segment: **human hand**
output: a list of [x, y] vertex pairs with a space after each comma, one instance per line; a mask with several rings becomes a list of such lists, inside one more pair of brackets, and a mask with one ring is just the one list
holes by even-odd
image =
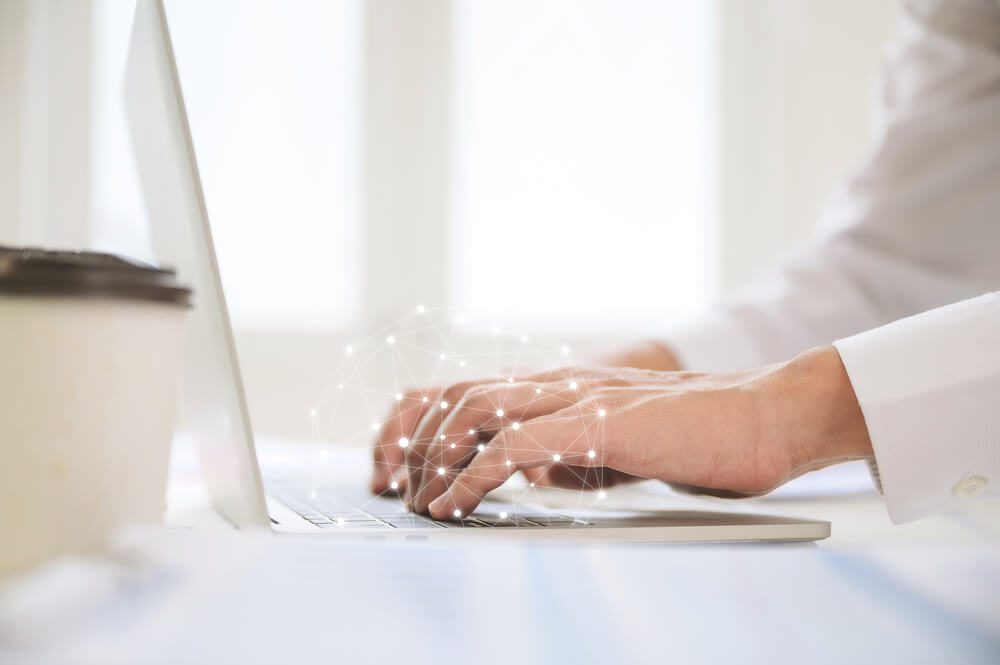
[[612, 482], [620, 478], [641, 477], [739, 495], [764, 493], [804, 472], [839, 461], [871, 456], [871, 446], [861, 412], [836, 350], [830, 347], [807, 353], [788, 363], [732, 374], [704, 374], [615, 369], [565, 370], [550, 381], [526, 376], [511, 381], [461, 384], [445, 389], [439, 402], [428, 408], [414, 432], [414, 445], [403, 450], [408, 474], [408, 501], [411, 509], [445, 519], [470, 513], [487, 492], [499, 486], [520, 469], [540, 478], [552, 478], [572, 467], [585, 470], [594, 485], [601, 483], [601, 468]]
[[[370, 489], [376, 494], [395, 493], [406, 495], [407, 475], [403, 466], [407, 450], [399, 445], [405, 439], [407, 448], [412, 444], [411, 457], [420, 458], [415, 453], [424, 445], [416, 436], [418, 426], [435, 404], [439, 406], [444, 388], [427, 388], [408, 391], [401, 395], [392, 408], [373, 445], [374, 466]], [[660, 342], [651, 340], [632, 344], [601, 355], [598, 359], [598, 364], [616, 367], [625, 367], [665, 371], [682, 369], [670, 349]], [[581, 489], [590, 485], [591, 478], [577, 468], [564, 465], [548, 469], [524, 469], [530, 481], [539, 485]], [[591, 470], [599, 476], [600, 486], [604, 487], [635, 478], [606, 469]], [[547, 373], [537, 378], [544, 382], [561, 379], [571, 375], [570, 370], [562, 370], [557, 373]], [[501, 379], [490, 377], [462, 384], [466, 389], [491, 383], [499, 383]]]

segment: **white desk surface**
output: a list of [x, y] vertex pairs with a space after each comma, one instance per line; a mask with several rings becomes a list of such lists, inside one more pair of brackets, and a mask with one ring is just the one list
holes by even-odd
[[[231, 531], [213, 519], [184, 460], [175, 467], [169, 521], [194, 528], [136, 530], [126, 534], [105, 554], [64, 558], [0, 585], [0, 663], [386, 663], [398, 660], [408, 663], [745, 663], [749, 662], [894, 663], [1000, 663], [1000, 502], [976, 503], [968, 510], [899, 527], [890, 525], [878, 497], [869, 492], [808, 496], [824, 489], [823, 477], [768, 500], [741, 503], [738, 509], [827, 519], [833, 523], [833, 537], [817, 544], [756, 545], [533, 545], [520, 543], [346, 543], [320, 537], [293, 538]], [[662, 508], [690, 503], [654, 486], [610, 494], [607, 501]], [[863, 489], [859, 476], [849, 469], [828, 476], [832, 487]], [[287, 446], [265, 449], [265, 466], [282, 464]]]

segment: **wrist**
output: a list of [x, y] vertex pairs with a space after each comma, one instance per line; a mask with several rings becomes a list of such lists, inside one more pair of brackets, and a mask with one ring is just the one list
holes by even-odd
[[866, 423], [849, 377], [837, 350], [832, 345], [806, 351], [781, 367], [772, 388], [777, 392], [776, 399], [766, 400], [773, 414], [767, 420], [781, 429], [775, 432], [777, 441], [782, 441], [789, 451], [792, 477], [839, 462], [858, 459], [869, 459], [874, 455]]

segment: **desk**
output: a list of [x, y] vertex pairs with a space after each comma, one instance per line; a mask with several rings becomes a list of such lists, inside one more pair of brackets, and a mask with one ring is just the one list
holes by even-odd
[[[444, 546], [430, 543], [350, 544], [322, 538], [290, 538], [218, 528], [140, 530], [125, 534], [105, 556], [67, 558], [7, 584], [0, 594], [0, 663], [392, 663], [694, 663], [795, 662], [846, 663], [1000, 663], [1000, 504], [978, 504], [970, 511], [892, 528], [876, 496], [861, 494], [829, 499], [784, 498], [750, 504], [751, 509], [832, 519], [835, 536], [817, 544], [772, 545], [550, 546], [474, 542]], [[173, 519], [195, 516], [193, 493], [187, 493], [188, 505], [174, 508]], [[663, 502], [654, 491], [629, 500]]]

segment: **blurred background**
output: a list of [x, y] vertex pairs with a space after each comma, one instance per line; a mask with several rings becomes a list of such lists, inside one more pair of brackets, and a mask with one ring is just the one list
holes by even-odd
[[[168, 11], [255, 427], [261, 434], [309, 435], [308, 409], [327, 386], [346, 345], [425, 303], [522, 334], [547, 336], [581, 349], [652, 334], [762, 273], [808, 234], [831, 188], [863, 158], [877, 73], [898, 18], [893, 0], [368, 0], [212, 0], [169, 0]], [[0, 243], [90, 248], [155, 260], [125, 123], [120, 89], [134, 0], [3, 0], [0, 4]], [[325, 433], [335, 438], [356, 428], [346, 424]]]

